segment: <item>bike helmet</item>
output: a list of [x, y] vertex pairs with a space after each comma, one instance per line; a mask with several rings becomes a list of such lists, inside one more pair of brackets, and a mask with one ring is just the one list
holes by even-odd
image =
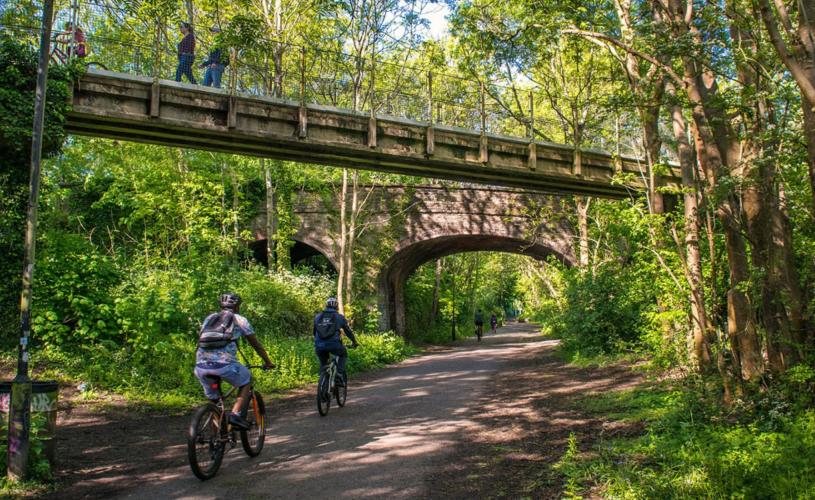
[[241, 299], [238, 295], [231, 292], [227, 292], [220, 295], [219, 302], [222, 309], [229, 309], [236, 310], [241, 303]]
[[326, 304], [326, 308], [331, 308], [336, 309], [339, 307], [338, 300], [334, 297], [332, 297], [327, 300]]

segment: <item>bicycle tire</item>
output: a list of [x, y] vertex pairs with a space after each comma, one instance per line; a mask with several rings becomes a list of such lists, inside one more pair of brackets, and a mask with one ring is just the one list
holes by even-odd
[[260, 394], [253, 392], [249, 405], [247, 415], [247, 420], [253, 426], [248, 430], [241, 430], [240, 435], [242, 446], [246, 454], [250, 457], [255, 457], [260, 454], [264, 446], [266, 430], [265, 421], [265, 406], [262, 398]]
[[323, 370], [320, 375], [317, 388], [317, 405], [320, 416], [326, 416], [330, 409], [331, 397], [329, 389], [329, 380], [327, 371]]
[[[220, 440], [221, 411], [213, 404], [208, 404], [198, 408], [195, 413], [188, 429], [188, 457], [191, 469], [195, 476], [204, 481], [214, 477], [220, 467], [225, 451], [225, 443]], [[203, 459], [207, 454], [212, 461], [206, 466], [199, 458], [199, 451], [204, 453], [200, 455]], [[211, 431], [212, 435], [205, 438], [201, 433], [207, 431]], [[218, 422], [217, 426], [212, 422]]]
[[343, 386], [335, 386], [335, 397], [338, 407], [344, 407], [347, 399], [347, 385], [348, 381], [345, 379]]

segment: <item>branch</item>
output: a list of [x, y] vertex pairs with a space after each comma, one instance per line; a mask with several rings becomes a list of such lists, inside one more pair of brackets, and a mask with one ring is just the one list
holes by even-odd
[[654, 57], [629, 46], [617, 39], [608, 35], [602, 33], [582, 30], [576, 28], [563, 29], [561, 33], [576, 35], [591, 40], [603, 40], [629, 53], [646, 61], [659, 68], [680, 86], [684, 88], [685, 84], [684, 80], [669, 66], [661, 62]]
[[768, 0], [758, 0], [760, 14], [763, 20], [771, 41], [779, 55], [782, 61], [791, 73], [811, 108], [815, 108], [815, 84], [806, 76], [806, 71], [794, 55], [790, 53], [787, 46], [784, 41], [778, 28], [778, 22], [769, 4]]

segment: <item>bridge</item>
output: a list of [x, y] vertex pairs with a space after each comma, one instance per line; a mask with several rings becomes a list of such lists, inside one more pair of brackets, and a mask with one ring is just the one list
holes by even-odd
[[[366, 228], [357, 244], [357, 253], [365, 256], [364, 261], [359, 259], [354, 284], [358, 303], [376, 304], [382, 329], [404, 334], [406, 330], [404, 287], [411, 274], [422, 264], [452, 254], [474, 251], [500, 251], [525, 255], [541, 260], [551, 256], [569, 265], [574, 265], [574, 230], [568, 218], [573, 209], [566, 207], [564, 199], [530, 191], [490, 187], [394, 186], [363, 187], [372, 191], [361, 222]], [[338, 265], [339, 218], [338, 203], [332, 196], [302, 192], [294, 208], [300, 225], [294, 238], [297, 243], [296, 258], [320, 253], [337, 269]], [[256, 255], [265, 256], [266, 233], [266, 212], [261, 208], [253, 225]]]
[[[233, 94], [225, 90], [102, 70], [89, 70], [73, 87], [72, 109], [67, 118], [66, 129], [75, 134], [176, 146], [334, 166], [343, 166], [403, 174], [536, 190], [544, 192], [620, 198], [644, 187], [643, 164], [635, 158], [616, 158], [607, 153], [593, 150], [576, 151], [573, 147], [406, 119], [383, 114], [369, 113], [260, 95]], [[673, 175], [662, 178], [663, 185], [678, 185], [680, 179]], [[611, 182], [616, 174], [629, 174], [627, 184]]]

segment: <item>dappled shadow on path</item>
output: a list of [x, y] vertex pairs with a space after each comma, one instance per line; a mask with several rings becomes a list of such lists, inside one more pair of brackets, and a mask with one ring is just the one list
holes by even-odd
[[581, 368], [569, 365], [555, 355], [556, 344], [542, 342], [539, 349], [525, 351], [496, 377], [467, 414], [472, 423], [466, 435], [458, 440], [449, 458], [435, 462], [438, 471], [428, 488], [427, 495], [433, 498], [561, 498], [563, 489], [560, 476], [553, 468], [566, 451], [570, 434], [574, 434], [581, 450], [585, 451], [599, 439], [637, 433], [641, 430], [638, 424], [608, 421], [582, 410], [578, 401], [591, 395], [632, 388], [642, 377], [626, 366]]
[[577, 392], [611, 390], [633, 378], [623, 369], [590, 376], [594, 372], [567, 367], [551, 355], [555, 342], [541, 340], [531, 327], [518, 324], [478, 344], [471, 339], [352, 380], [346, 408], [333, 407], [326, 418], [317, 416], [311, 388], [271, 406], [266, 447], [259, 457], [249, 460], [239, 447], [229, 452], [217, 477], [203, 484], [193, 477], [186, 463], [185, 432], [189, 416], [130, 416], [119, 421], [107, 418], [89, 421], [66, 428], [59, 443], [61, 488], [53, 498], [98, 498], [116, 496], [131, 498], [309, 498], [328, 495], [341, 498], [494, 496], [488, 488], [498, 488], [496, 474], [531, 465], [550, 463], [560, 457], [569, 430], [591, 432], [593, 422], [572, 409], [568, 403]]

